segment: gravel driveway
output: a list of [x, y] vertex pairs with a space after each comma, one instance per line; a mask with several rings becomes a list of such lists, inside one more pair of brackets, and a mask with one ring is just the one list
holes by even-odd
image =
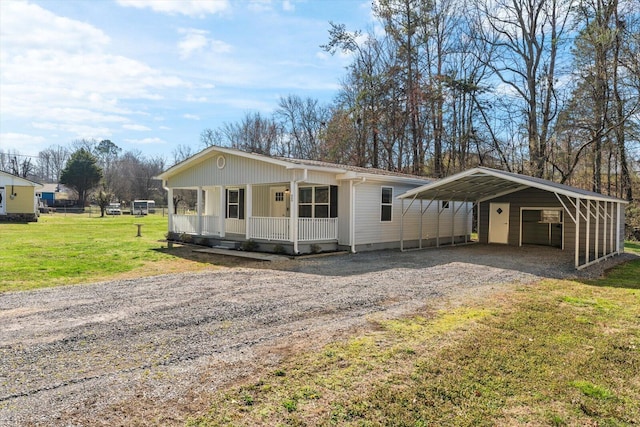
[[[138, 416], [152, 424], [180, 424], [188, 412], [206, 409], [206, 394], [254, 372], [258, 367], [275, 366], [288, 351], [320, 345], [343, 336], [347, 332], [367, 326], [367, 319], [405, 315], [442, 298], [463, 300], [515, 283], [529, 283], [541, 277], [569, 277], [577, 275], [567, 254], [550, 248], [471, 245], [460, 247], [410, 252], [385, 251], [309, 258], [198, 273], [190, 273], [0, 294], [0, 425], [127, 425], [129, 420]], [[632, 255], [617, 256], [578, 274], [592, 276]]]

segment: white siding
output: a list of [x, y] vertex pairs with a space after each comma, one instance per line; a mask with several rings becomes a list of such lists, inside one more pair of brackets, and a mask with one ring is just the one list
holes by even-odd
[[217, 161], [218, 156], [214, 156], [168, 179], [168, 186], [176, 188], [183, 188], [212, 185], [230, 185], [257, 184], [279, 182], [289, 182], [293, 176], [293, 172], [280, 166], [264, 162], [231, 155], [225, 155], [225, 165], [223, 169], [218, 168]]
[[338, 190], [338, 233], [339, 239], [338, 241], [340, 245], [350, 245], [350, 210], [351, 204], [350, 183], [347, 181], [340, 183]]

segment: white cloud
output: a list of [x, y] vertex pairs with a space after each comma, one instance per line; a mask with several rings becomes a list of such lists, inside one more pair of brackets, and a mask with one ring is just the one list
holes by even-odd
[[272, 0], [251, 0], [248, 5], [248, 9], [254, 12], [260, 13], [269, 11], [273, 10]]
[[168, 90], [179, 88], [193, 88], [191, 83], [153, 68], [140, 61], [111, 53], [110, 39], [100, 30], [88, 24], [56, 15], [39, 6], [24, 2], [2, 2], [0, 17], [0, 65], [2, 72], [0, 83], [0, 113], [5, 121], [25, 120], [37, 129], [69, 132], [68, 138], [96, 137], [103, 138], [113, 135], [112, 125], [132, 122], [130, 115], [145, 115], [145, 111], [134, 111], [123, 106], [125, 100], [140, 100], [151, 101], [163, 99]]
[[282, 8], [284, 11], [291, 12], [295, 10], [295, 5], [289, 0], [284, 0], [282, 3]]
[[208, 37], [209, 31], [190, 28], [188, 29], [180, 29], [179, 32], [184, 35], [178, 44], [181, 59], [186, 59], [190, 57], [195, 53], [211, 52], [220, 54], [231, 52], [232, 46], [222, 41], [213, 39]]
[[0, 133], [0, 149], [4, 150], [17, 149], [21, 152], [31, 152], [35, 153], [45, 148], [45, 145], [47, 141], [45, 137], [20, 133], [7, 132], [9, 133]]
[[127, 7], [134, 7], [140, 9], [149, 8], [155, 12], [171, 14], [181, 14], [192, 17], [203, 17], [210, 14], [224, 13], [230, 10], [230, 4], [228, 0], [117, 0], [118, 4]]
[[148, 127], [143, 125], [133, 124], [124, 124], [122, 127], [125, 129], [129, 130], [138, 131], [149, 131], [152, 129]]
[[141, 145], [160, 144], [166, 144], [166, 141], [163, 140], [157, 137], [152, 137], [154, 138], [134, 139], [125, 139], [124, 141], [131, 144]]
[[192, 95], [188, 95], [185, 100], [188, 102], [197, 102], [199, 103], [208, 102], [208, 98], [203, 96], [197, 97]]
[[196, 115], [190, 114], [183, 114], [183, 118], [191, 120], [200, 120], [200, 117]]
[[9, 1], [2, 3], [2, 10], [0, 14], [0, 37], [3, 47], [3, 53], [22, 53], [24, 49], [48, 49], [55, 44], [55, 50], [70, 51], [93, 51], [98, 50], [107, 45], [110, 41], [109, 37], [102, 31], [88, 24], [64, 17], [58, 16], [39, 6], [25, 2]]

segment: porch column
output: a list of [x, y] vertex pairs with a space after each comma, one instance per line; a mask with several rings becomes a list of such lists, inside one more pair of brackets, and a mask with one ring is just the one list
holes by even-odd
[[250, 240], [251, 236], [252, 205], [252, 187], [251, 183], [246, 185], [245, 194], [245, 238]]
[[226, 197], [225, 190], [224, 186], [219, 186], [219, 215], [218, 219], [219, 225], [218, 223], [219, 235], [221, 237], [225, 237], [225, 228], [226, 206]]
[[293, 250], [294, 254], [298, 254], [299, 250], [298, 249], [298, 203], [297, 199], [298, 193], [298, 182], [293, 179], [290, 183], [290, 187], [291, 191], [290, 196], [290, 225], [289, 223], [290, 231], [290, 239], [293, 243]]
[[166, 190], [168, 191], [167, 200], [168, 204], [167, 208], [168, 214], [168, 228], [169, 232], [173, 232], [173, 216], [175, 213], [174, 209], [173, 196], [173, 188], [170, 187]]
[[600, 258], [599, 253], [599, 240], [600, 234], [599, 236], [600, 230], [600, 201], [596, 200], [595, 203], [596, 210], [595, 227], [596, 227], [595, 232], [595, 258], [593, 259], [598, 259]]
[[196, 204], [197, 210], [197, 218], [198, 216], [197, 225], [197, 230], [196, 230], [198, 235], [202, 235], [202, 202], [202, 187], [198, 187], [197, 190], [197, 206]]

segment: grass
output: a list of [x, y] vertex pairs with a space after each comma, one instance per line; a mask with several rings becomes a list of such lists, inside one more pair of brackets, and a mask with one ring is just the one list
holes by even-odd
[[[21, 224], [0, 224], [0, 234], [3, 248], [0, 252], [0, 270], [2, 274], [0, 281], [0, 292], [33, 289], [53, 286], [91, 282], [117, 278], [137, 277], [163, 273], [203, 269], [212, 266], [203, 259], [191, 259], [175, 255], [180, 251], [159, 250], [167, 230], [167, 218], [157, 214], [139, 218], [128, 215], [100, 217], [95, 214], [67, 214], [57, 213], [41, 216], [37, 223]], [[136, 237], [137, 232], [136, 223], [142, 223], [142, 237]]]
[[431, 426], [536, 425], [574, 426], [581, 425], [623, 426], [640, 424], [640, 261], [634, 261], [611, 270], [605, 278], [584, 283], [568, 280], [549, 280], [505, 291], [490, 298], [443, 309], [427, 308], [415, 317], [376, 322], [374, 331], [285, 359], [278, 368], [214, 396], [207, 414], [187, 420], [188, 426], [259, 425]]

